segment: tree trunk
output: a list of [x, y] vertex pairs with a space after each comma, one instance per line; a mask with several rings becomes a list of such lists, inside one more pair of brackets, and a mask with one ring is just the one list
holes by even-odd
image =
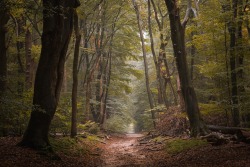
[[177, 79], [176, 83], [177, 81], [177, 91], [179, 103], [181, 110], [181, 111], [185, 112], [185, 104], [182, 92], [181, 93], [181, 88], [179, 75], [178, 73], [176, 79], [177, 77], [176, 81]]
[[[146, 50], [144, 40], [144, 38], [141, 25], [141, 20], [139, 10], [135, 0], [133, 0], [133, 3], [137, 18], [137, 22], [139, 30], [141, 42], [143, 55], [144, 63], [145, 73], [146, 87], [149, 101], [150, 107], [152, 109], [154, 108], [152, 95], [149, 84], [149, 83], [148, 66], [146, 54]], [[154, 127], [156, 127], [155, 116], [155, 115], [154, 111], [151, 110], [151, 113], [153, 121]]]
[[158, 102], [159, 104], [163, 104], [163, 102], [166, 107], [168, 106], [167, 101], [166, 95], [166, 91], [163, 84], [161, 74], [160, 65], [158, 60], [157, 59], [155, 51], [154, 44], [153, 36], [151, 22], [151, 5], [150, 0], [148, 0], [148, 26], [150, 38], [151, 48], [151, 50], [153, 57], [156, 70], [156, 74], [158, 83], [157, 87], [158, 89]]
[[186, 56], [185, 35], [185, 28], [186, 22], [182, 22], [184, 23], [182, 25], [180, 21], [180, 16], [179, 9], [177, 6], [177, 2], [174, 0], [165, 0], [165, 1], [169, 14], [171, 33], [171, 37], [173, 45], [174, 53], [176, 60], [177, 67], [180, 78], [180, 81], [181, 89], [185, 103], [185, 105], [190, 124], [191, 132], [191, 136], [194, 137], [207, 133], [207, 129], [205, 125], [200, 116], [200, 112], [199, 110], [197, 98], [189, 77], [187, 73], [188, 71]]
[[0, 2], [3, 6], [1, 7], [0, 14], [0, 99], [2, 96], [2, 92], [3, 94], [6, 90], [7, 82], [7, 57], [6, 52], [7, 48], [6, 43], [6, 34], [7, 30], [6, 25], [9, 19], [8, 11], [7, 6], [5, 1], [1, 2]]
[[78, 19], [78, 15], [76, 11], [74, 11], [74, 28], [76, 40], [75, 43], [74, 57], [73, 64], [73, 78], [72, 95], [72, 109], [71, 126], [71, 137], [75, 137], [77, 134], [77, 99], [78, 81], [78, 66], [79, 52], [80, 48], [81, 36], [79, 32]]
[[31, 54], [32, 42], [32, 38], [31, 34], [29, 30], [26, 31], [25, 40], [25, 47], [26, 63], [26, 78], [25, 76], [26, 89], [28, 89], [32, 88], [33, 83], [34, 69], [34, 57], [33, 59]]
[[112, 54], [111, 51], [109, 51], [108, 56], [109, 61], [108, 62], [106, 70], [106, 74], [105, 83], [106, 85], [105, 90], [105, 94], [102, 96], [104, 96], [103, 99], [104, 97], [103, 103], [104, 105], [103, 112], [105, 116], [104, 116], [102, 121], [103, 125], [105, 123], [105, 119], [107, 119], [109, 115], [107, 112], [107, 105], [108, 93], [110, 82], [111, 70], [111, 66], [112, 56], [111, 58]]
[[234, 126], [239, 126], [240, 124], [239, 108], [238, 103], [238, 94], [237, 81], [236, 62], [236, 26], [234, 21], [236, 19], [237, 15], [237, 2], [238, 1], [234, 0], [233, 3], [231, 10], [233, 10], [233, 16], [234, 20], [232, 20], [228, 23], [228, 29], [230, 37], [230, 56], [231, 80], [231, 91], [232, 113], [233, 120]]
[[45, 149], [49, 150], [51, 149], [48, 137], [49, 128], [57, 107], [60, 95], [62, 85], [64, 70], [64, 64], [68, 46], [72, 32], [73, 24], [73, 8], [80, 6], [79, 1], [75, 0], [73, 1], [69, 1], [43, 0], [43, 6], [46, 7], [43, 11], [43, 23], [42, 46], [41, 56], [39, 62], [35, 81], [33, 101], [33, 107], [29, 123], [22, 140], [18, 145], [31, 147], [37, 149]]

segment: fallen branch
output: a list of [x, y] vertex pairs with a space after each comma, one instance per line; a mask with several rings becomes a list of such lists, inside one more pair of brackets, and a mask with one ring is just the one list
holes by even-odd
[[246, 128], [234, 127], [227, 127], [221, 126], [209, 125], [207, 126], [209, 130], [222, 133], [223, 134], [229, 134], [238, 136], [236, 138], [237, 141], [247, 142], [245, 143], [250, 143], [250, 129]]
[[201, 139], [207, 139], [207, 141], [213, 145], [219, 145], [226, 144], [230, 142], [230, 138], [229, 137], [225, 137], [225, 135], [221, 133], [217, 132], [213, 132], [205, 136], [202, 136]]

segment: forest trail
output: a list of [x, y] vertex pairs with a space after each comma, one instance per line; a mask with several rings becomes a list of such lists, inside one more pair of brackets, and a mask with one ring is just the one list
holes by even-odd
[[151, 146], [144, 144], [139, 140], [145, 136], [142, 134], [126, 134], [126, 136], [122, 137], [113, 137], [109, 140], [107, 142], [102, 148], [103, 150], [101, 156], [102, 162], [103, 162], [101, 166], [106, 167], [126, 167], [147, 166], [151, 166], [158, 156], [155, 156], [155, 154], [158, 154], [163, 150], [161, 149], [152, 150], [156, 147], [152, 144], [153, 148]]
[[[0, 167], [77, 167], [249, 167], [250, 161], [249, 157], [250, 153], [250, 145], [245, 143], [230, 143], [218, 146], [207, 145], [205, 146], [193, 148], [173, 155], [168, 154], [166, 151], [164, 142], [157, 142], [153, 139], [139, 134], [128, 134], [128, 135], [121, 137], [114, 136], [105, 142], [91, 143], [94, 141], [84, 141], [87, 143], [78, 143], [78, 147], [82, 144], [83, 147], [91, 147], [87, 152], [90, 154], [81, 154], [80, 156], [75, 147], [65, 149], [57, 152], [57, 154], [62, 160], [58, 160], [52, 159], [53, 157], [34, 150], [33, 149], [18, 147], [15, 145], [22, 139], [19, 137], [4, 137], [0, 138]], [[69, 138], [58, 138], [57, 142], [60, 140], [69, 141]], [[85, 140], [84, 138], [81, 142]]]
[[111, 138], [103, 148], [103, 152], [101, 157], [103, 161], [103, 167], [108, 167], [127, 166], [141, 166], [145, 162], [146, 156], [141, 152], [140, 151], [138, 147], [136, 147], [138, 144], [138, 139], [142, 138], [145, 135], [139, 134], [126, 134], [126, 136], [122, 137], [117, 137]]

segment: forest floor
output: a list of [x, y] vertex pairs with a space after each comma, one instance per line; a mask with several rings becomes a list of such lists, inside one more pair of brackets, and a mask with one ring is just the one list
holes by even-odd
[[[84, 167], [142, 167], [225, 167], [250, 167], [250, 145], [243, 143], [231, 143], [219, 146], [212, 146], [208, 144], [202, 146], [189, 149], [182, 152], [181, 153], [171, 154], [166, 151], [166, 145], [164, 141], [174, 139], [172, 138], [164, 138], [164, 140], [144, 140], [146, 136], [139, 134], [126, 134], [128, 135], [117, 136], [113, 136], [105, 140], [99, 140], [93, 143], [93, 142], [81, 140], [86, 152], [82, 151], [65, 152], [61, 150], [55, 152], [62, 160], [54, 160], [53, 156], [44, 155], [43, 153], [35, 151], [31, 149], [17, 147], [16, 145], [20, 139], [16, 137], [8, 137], [0, 138], [0, 166], [3, 167], [58, 167], [56, 166], [65, 167], [77, 166]], [[79, 148], [73, 148], [74, 151]]]

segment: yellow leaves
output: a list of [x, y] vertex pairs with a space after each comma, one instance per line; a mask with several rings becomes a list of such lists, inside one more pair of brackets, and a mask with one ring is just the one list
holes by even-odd
[[216, 75], [217, 74], [225, 70], [223, 70], [224, 65], [221, 63], [220, 63], [213, 61], [209, 61], [200, 65], [196, 65], [196, 66], [201, 74], [202, 74], [206, 77], [211, 78], [215, 77]]
[[225, 112], [224, 111], [223, 107], [217, 104], [213, 103], [205, 104], [206, 103], [201, 103], [199, 104], [201, 112], [203, 115], [209, 115], [219, 113]]
[[41, 49], [41, 45], [32, 45], [31, 51], [32, 55], [35, 60], [35, 62], [38, 62], [39, 56], [40, 58]]

